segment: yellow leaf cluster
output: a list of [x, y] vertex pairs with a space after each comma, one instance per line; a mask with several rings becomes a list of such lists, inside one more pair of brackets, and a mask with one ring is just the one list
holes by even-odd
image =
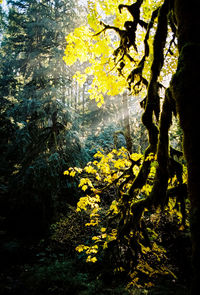
[[88, 255], [86, 261], [86, 262], [90, 262], [94, 263], [98, 260], [97, 259], [95, 256], [91, 256], [97, 253], [98, 251], [98, 245], [91, 246], [81, 245], [83, 244], [79, 245], [76, 247], [76, 251], [80, 253], [81, 252], [86, 251], [84, 252]]
[[64, 175], [68, 175], [72, 177], [74, 177], [76, 174], [77, 173], [75, 172], [80, 173], [82, 172], [82, 168], [74, 167], [75, 168], [70, 167], [69, 169], [63, 172]]
[[118, 214], [119, 212], [118, 206], [118, 202], [115, 200], [113, 200], [110, 206], [110, 209], [109, 210], [114, 214]]
[[90, 262], [94, 263], [98, 260], [97, 259], [96, 257], [92, 257], [90, 254], [87, 258], [86, 262]]
[[[88, 3], [89, 8], [88, 21], [88, 25], [77, 28], [66, 37], [67, 46], [65, 50], [63, 59], [69, 67], [78, 61], [81, 63], [88, 61], [90, 64], [82, 74], [78, 71], [74, 77], [82, 86], [88, 74], [89, 75], [93, 75], [93, 80], [90, 89], [90, 98], [96, 100], [99, 108], [104, 102], [103, 95], [106, 94], [113, 96], [123, 92], [124, 88], [128, 86], [126, 77], [120, 76], [118, 74], [115, 63], [113, 60], [113, 51], [119, 46], [119, 42], [113, 42], [113, 36], [117, 34], [114, 31], [94, 36], [94, 34], [99, 32], [103, 29], [99, 22], [101, 14], [109, 14], [113, 13], [116, 19], [114, 23], [116, 25], [122, 26], [127, 18], [127, 12], [120, 14], [118, 11], [118, 6], [121, 1], [95, 1], [95, 0]], [[127, 76], [130, 72], [130, 69], [127, 73]]]
[[141, 192], [145, 193], [145, 195], [149, 196], [152, 190], [152, 185], [151, 185], [147, 183], [147, 184], [144, 185], [141, 191]]
[[129, 160], [127, 159], [121, 159], [121, 158], [117, 160], [114, 162], [114, 167], [118, 169], [125, 168], [126, 168], [130, 167], [130, 163], [131, 164]]
[[88, 167], [87, 165], [84, 169], [87, 173], [92, 174], [96, 174], [97, 172], [96, 168], [95, 170], [94, 168], [94, 166], [93, 168], [90, 164]]
[[81, 178], [79, 183], [79, 187], [83, 187], [85, 185], [92, 187], [93, 187], [91, 180], [88, 178]]
[[150, 153], [145, 159], [145, 161], [150, 161], [157, 160], [157, 156], [153, 153]]
[[[142, 45], [144, 40], [146, 31], [141, 28], [137, 30], [136, 39], [139, 49], [137, 53], [132, 47], [129, 53], [133, 58], [135, 62], [131, 61], [128, 57], [124, 57], [125, 66], [123, 69], [123, 75], [119, 75], [117, 68], [120, 59], [115, 61], [113, 57], [113, 52], [119, 47], [120, 39], [114, 30], [107, 30], [103, 33], [99, 34], [104, 28], [101, 23], [101, 21], [106, 21], [107, 16], [114, 20], [109, 24], [124, 30], [124, 23], [133, 19], [127, 9], [122, 9], [121, 13], [119, 13], [118, 7], [121, 2], [120, 0], [110, 1], [112, 0], [90, 0], [88, 3], [88, 17], [87, 15], [88, 24], [77, 28], [66, 37], [67, 45], [65, 50], [65, 54], [63, 58], [67, 65], [71, 65], [77, 62], [83, 63], [87, 61], [90, 64], [83, 73], [78, 72], [74, 77], [82, 86], [88, 75], [94, 77], [90, 89], [90, 98], [96, 100], [98, 108], [102, 106], [104, 102], [103, 96], [106, 94], [112, 96], [120, 94], [124, 92], [124, 89], [128, 87], [127, 78], [133, 69], [141, 59], [144, 53], [144, 46]], [[164, 0], [144, 0], [141, 9], [141, 17], [144, 21], [149, 22], [152, 11], [162, 4]], [[152, 50], [153, 38], [150, 34], [149, 42], [150, 54], [148, 59], [147, 57], [143, 71], [143, 77], [149, 80], [152, 55]], [[161, 80], [168, 76], [169, 69], [173, 68], [176, 69], [176, 64], [177, 58], [175, 53], [175, 57], [171, 57], [167, 58], [168, 62], [163, 68], [161, 75]], [[141, 87], [141, 97], [145, 97], [146, 93], [145, 87]], [[132, 4], [131, 0], [127, 0], [125, 4]]]
[[82, 211], [80, 210], [84, 210], [87, 211], [88, 209], [88, 208], [97, 210], [95, 212], [95, 213], [100, 209], [98, 204], [100, 201], [100, 196], [96, 194], [92, 197], [88, 195], [84, 196], [86, 197], [81, 197], [78, 202], [77, 205], [77, 212]]
[[80, 27], [75, 29], [74, 32], [69, 34], [66, 38], [67, 45], [64, 54], [65, 52], [63, 59], [68, 66], [72, 65], [73, 64], [78, 60], [82, 63], [88, 60], [88, 52], [90, 52], [89, 43], [90, 45], [90, 38], [92, 37], [92, 33], [88, 26], [82, 26]]

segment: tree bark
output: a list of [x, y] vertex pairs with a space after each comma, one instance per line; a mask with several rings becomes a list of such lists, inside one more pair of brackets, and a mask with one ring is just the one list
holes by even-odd
[[199, 125], [199, 105], [200, 101], [199, 76], [198, 72], [200, 68], [200, 36], [199, 32], [200, 28], [200, 21], [197, 1], [193, 0], [189, 1], [185, 0], [174, 0], [174, 10], [177, 23], [179, 58], [177, 71], [172, 80], [171, 88], [176, 101], [176, 105], [184, 135], [184, 153], [187, 161], [188, 173], [188, 193], [191, 203], [191, 224], [192, 246], [192, 259], [193, 271], [192, 278], [191, 295], [195, 295], [198, 294], [200, 279], [200, 193], [199, 189], [200, 179], [200, 161], [199, 152], [200, 134], [198, 129]]

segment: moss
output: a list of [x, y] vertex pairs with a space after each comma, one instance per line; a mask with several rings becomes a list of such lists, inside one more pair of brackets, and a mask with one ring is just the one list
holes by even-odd
[[200, 50], [200, 45], [193, 43], [186, 43], [181, 50], [178, 65], [177, 71], [172, 80], [171, 87], [174, 98], [176, 102], [177, 111], [180, 119], [180, 123], [184, 133], [184, 150], [186, 159], [189, 165], [194, 161], [198, 160], [198, 147], [199, 141], [198, 137], [196, 133], [196, 122], [195, 117], [197, 119], [199, 115], [198, 84], [198, 80], [197, 71], [200, 65], [200, 58], [199, 54]]
[[158, 205], [164, 206], [166, 202], [167, 194], [168, 179], [169, 177], [168, 169], [169, 163], [168, 164], [169, 156], [169, 137], [168, 133], [170, 126], [172, 122], [172, 107], [170, 103], [168, 95], [167, 96], [168, 91], [166, 91], [165, 101], [164, 101], [160, 122], [160, 126], [159, 130], [160, 130], [159, 136], [158, 149], [157, 153], [158, 167], [156, 172], [155, 181], [154, 185], [152, 190], [151, 197], [155, 206], [160, 206]]
[[199, 116], [199, 80], [198, 73], [200, 66], [200, 37], [197, 31], [200, 27], [199, 12], [194, 1], [189, 2], [185, 0], [175, 0], [175, 12], [178, 28], [179, 59], [176, 73], [173, 77], [171, 85], [172, 94], [176, 102], [176, 106], [184, 136], [184, 153], [187, 161], [188, 173], [188, 191], [191, 202], [191, 227], [193, 250], [193, 278], [191, 294], [198, 294], [200, 275], [199, 265], [200, 263], [200, 205], [199, 192], [199, 168], [200, 164], [199, 149], [200, 136], [197, 130], [197, 124]]

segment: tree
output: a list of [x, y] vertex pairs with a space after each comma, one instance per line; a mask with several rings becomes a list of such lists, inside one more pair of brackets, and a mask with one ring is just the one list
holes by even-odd
[[200, 28], [200, 24], [195, 1], [193, 1], [188, 5], [187, 1], [174, 0], [174, 12], [177, 23], [177, 30], [179, 54], [179, 60], [177, 70], [171, 82], [171, 87], [176, 104], [180, 119], [181, 126], [184, 134], [184, 150], [188, 168], [188, 192], [191, 203], [191, 228], [193, 251], [193, 280], [191, 294], [196, 294], [199, 289], [199, 284], [200, 272], [199, 268], [200, 256], [199, 244], [200, 238], [200, 215], [199, 182], [199, 153], [198, 149], [199, 137], [196, 128], [196, 124], [194, 124], [194, 118], [197, 118], [198, 114], [197, 104], [199, 91], [198, 86], [197, 70], [200, 64], [199, 47], [199, 34], [196, 34], [195, 30]]
[[[144, 230], [144, 224], [142, 220], [145, 208], [149, 210], [160, 207], [164, 208], [168, 203], [171, 192], [168, 187], [168, 181], [175, 175], [177, 179], [177, 185], [173, 191], [174, 197], [181, 194], [184, 198], [186, 194], [186, 185], [182, 177], [182, 166], [170, 154], [169, 131], [172, 121], [172, 116], [178, 113], [184, 136], [184, 151], [188, 169], [188, 192], [191, 203], [191, 227], [193, 250], [193, 261], [194, 273], [191, 294], [196, 294], [198, 290], [198, 282], [200, 275], [199, 267], [200, 257], [199, 249], [200, 233], [200, 222], [199, 218], [200, 202], [198, 196], [199, 162], [197, 136], [193, 119], [197, 117], [196, 99], [198, 91], [197, 71], [199, 63], [199, 37], [194, 28], [199, 28], [199, 20], [195, 2], [189, 4], [185, 1], [176, 0], [152, 1], [149, 8], [147, 1], [138, 0], [130, 5], [124, 5], [115, 0], [110, 11], [111, 2], [107, 1], [99, 3], [92, 2], [93, 8], [89, 20], [90, 28], [86, 27], [77, 29], [74, 34], [67, 37], [68, 44], [65, 52], [66, 56], [76, 48], [75, 54], [70, 56], [70, 64], [78, 59], [83, 62], [87, 59], [86, 53], [90, 55], [91, 70], [86, 70], [85, 74], [92, 72], [96, 77], [93, 82], [94, 88], [91, 92], [91, 98], [95, 98], [100, 107], [103, 102], [101, 94], [105, 92], [110, 93], [114, 90], [118, 93], [128, 85], [130, 90], [134, 93], [141, 91], [145, 92], [141, 105], [144, 109], [142, 121], [148, 131], [149, 145], [144, 154], [144, 158], [138, 174], [132, 180], [131, 185], [126, 194], [119, 197], [122, 218], [117, 229], [117, 236], [119, 240], [128, 239], [127, 248], [131, 243], [135, 254], [140, 248], [130, 235]], [[152, 153], [157, 159], [157, 166], [150, 193], [145, 193], [145, 198], [136, 202], [140, 193], [147, 183], [152, 163]], [[163, 77], [170, 74], [169, 64], [174, 75], [169, 86], [165, 89], [164, 102], [161, 104], [161, 91], [164, 85]], [[118, 47], [114, 49], [115, 41], [111, 34], [101, 39], [102, 34], [113, 31], [119, 35]], [[105, 14], [113, 13], [114, 6], [116, 15], [108, 20], [114, 20], [112, 25], [104, 23]], [[143, 43], [143, 50], [137, 44], [136, 33]], [[96, 42], [87, 37], [93, 31], [93, 36], [99, 38]], [[119, 13], [127, 12], [124, 18], [120, 18]], [[79, 34], [84, 31], [86, 36], [82, 39]], [[176, 59], [178, 55], [178, 66], [176, 70]], [[178, 42], [178, 54], [176, 47], [176, 38]], [[119, 76], [116, 75], [114, 69], [118, 71]], [[84, 54], [80, 49], [84, 46]], [[123, 23], [124, 29], [120, 28]], [[131, 20], [126, 19], [131, 16]]]
[[[17, 233], [25, 231], [30, 234], [46, 231], [53, 215], [54, 201], [66, 185], [62, 175], [65, 165], [80, 165], [86, 156], [76, 134], [77, 127], [69, 110], [65, 108], [65, 92], [71, 83], [70, 74], [62, 59], [64, 52], [65, 36], [75, 25], [75, 7], [73, 1], [34, 1], [9, 1], [10, 6], [5, 30], [1, 42], [0, 91], [2, 99], [0, 117], [2, 139], [1, 144], [1, 186], [8, 206], [12, 204], [12, 213], [8, 215], [10, 229]], [[79, 156], [77, 160], [73, 153]]]

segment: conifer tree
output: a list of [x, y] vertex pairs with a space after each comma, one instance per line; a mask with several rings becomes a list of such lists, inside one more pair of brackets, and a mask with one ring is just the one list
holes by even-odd
[[[1, 149], [2, 173], [1, 184], [5, 185], [11, 202], [15, 208], [14, 218], [16, 218], [16, 208], [24, 207], [21, 212], [22, 220], [17, 219], [18, 229], [22, 224], [27, 223], [27, 231], [31, 231], [38, 227], [43, 230], [51, 219], [53, 205], [52, 200], [53, 196], [59, 192], [62, 180], [63, 165], [67, 165], [68, 158], [66, 140], [71, 120], [69, 112], [65, 107], [65, 93], [70, 84], [70, 75], [62, 59], [64, 52], [66, 32], [74, 28], [76, 20], [75, 13], [75, 6], [73, 1], [60, 0], [50, 1], [20, 1], [8, 0], [9, 8], [7, 23], [2, 39], [0, 56], [1, 64], [0, 72], [1, 116], [1, 132], [2, 138]], [[75, 140], [76, 148], [80, 151], [79, 141]], [[24, 216], [28, 216], [26, 222], [23, 221]], [[67, 143], [71, 147], [70, 138]], [[28, 223], [32, 228], [28, 228]]]

